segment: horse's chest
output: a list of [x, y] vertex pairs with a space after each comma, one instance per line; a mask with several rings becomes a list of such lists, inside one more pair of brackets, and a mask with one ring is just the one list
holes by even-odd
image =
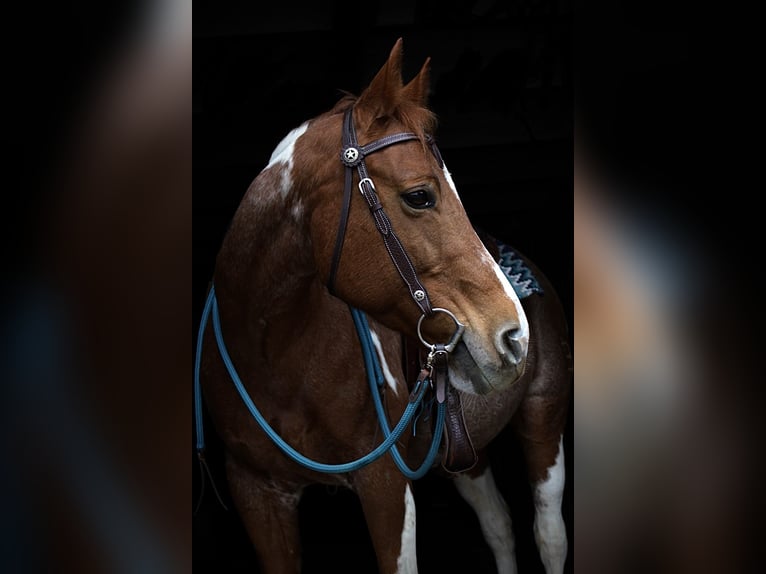
[[518, 383], [503, 391], [496, 392], [486, 396], [471, 395], [461, 392], [461, 400], [467, 429], [475, 448], [482, 448], [489, 444], [506, 426], [516, 411], [528, 387], [528, 382], [524, 376]]

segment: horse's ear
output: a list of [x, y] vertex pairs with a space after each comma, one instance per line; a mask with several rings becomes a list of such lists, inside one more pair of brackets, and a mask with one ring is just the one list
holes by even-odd
[[411, 101], [421, 107], [427, 107], [427, 103], [430, 86], [430, 56], [425, 62], [418, 74], [403, 88], [402, 92], [403, 98]]
[[372, 120], [391, 115], [398, 106], [401, 100], [403, 83], [401, 75], [403, 38], [399, 38], [394, 45], [386, 62], [378, 72], [369, 85], [362, 93], [357, 102], [357, 107], [365, 110], [370, 114]]

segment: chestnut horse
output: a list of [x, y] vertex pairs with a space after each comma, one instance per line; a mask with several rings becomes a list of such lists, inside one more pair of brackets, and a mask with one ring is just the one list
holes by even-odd
[[[413, 481], [432, 468], [452, 479], [459, 492], [475, 511], [500, 573], [517, 571], [511, 520], [488, 463], [485, 448], [510, 422], [518, 434], [527, 464], [535, 502], [534, 534], [547, 573], [563, 572], [568, 545], [560, 506], [565, 482], [562, 444], [571, 378], [567, 325], [553, 287], [530, 261], [524, 260], [544, 291], [521, 301], [498, 264], [497, 244], [474, 231], [432, 137], [436, 119], [426, 106], [429, 60], [408, 84], [401, 82], [402, 39], [361, 96], [346, 95], [329, 111], [304, 123], [286, 136], [243, 197], [219, 251], [198, 341], [197, 394], [201, 385], [208, 411], [225, 448], [225, 465], [230, 492], [265, 573], [299, 573], [301, 566], [298, 506], [304, 487], [318, 483], [347, 487], [359, 497], [381, 574], [417, 572]], [[366, 383], [373, 368], [378, 372], [378, 387]], [[411, 342], [420, 340], [422, 352], [413, 353]], [[391, 431], [384, 419], [401, 423]]]

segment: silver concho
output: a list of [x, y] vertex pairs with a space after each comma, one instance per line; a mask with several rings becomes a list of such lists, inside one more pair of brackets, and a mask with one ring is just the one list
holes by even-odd
[[358, 149], [354, 147], [349, 147], [344, 149], [341, 156], [342, 162], [346, 165], [350, 167], [355, 166], [358, 162], [360, 158], [360, 154]]

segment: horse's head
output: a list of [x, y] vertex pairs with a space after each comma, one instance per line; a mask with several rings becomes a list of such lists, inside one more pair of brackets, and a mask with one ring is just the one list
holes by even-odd
[[[302, 194], [296, 203], [304, 214], [316, 265], [323, 282], [331, 284], [337, 297], [366, 312], [380, 322], [411, 337], [418, 337], [418, 324], [424, 312], [416, 289], [408, 285], [392, 260], [391, 249], [376, 226], [375, 210], [359, 191], [377, 198], [410, 260], [431, 306], [449, 310], [466, 328], [450, 356], [451, 382], [459, 389], [480, 395], [515, 383], [524, 370], [529, 335], [528, 324], [518, 298], [474, 230], [459, 197], [452, 178], [428, 138], [435, 127], [435, 117], [426, 107], [429, 80], [428, 59], [416, 77], [404, 86], [401, 76], [402, 40], [398, 40], [387, 61], [358, 99], [347, 95], [330, 111], [301, 126], [293, 140], [291, 177], [293, 193]], [[341, 160], [341, 138], [346, 110], [350, 109], [358, 147], [398, 134], [410, 134], [410, 138], [374, 150], [364, 157], [368, 180], [363, 191], [357, 169], [349, 170]], [[436, 313], [421, 320], [421, 336], [425, 341], [446, 343], [452, 339], [456, 326], [447, 313]], [[344, 212], [344, 178], [353, 176], [347, 226], [338, 226]], [[399, 268], [409, 265], [400, 261]]]

